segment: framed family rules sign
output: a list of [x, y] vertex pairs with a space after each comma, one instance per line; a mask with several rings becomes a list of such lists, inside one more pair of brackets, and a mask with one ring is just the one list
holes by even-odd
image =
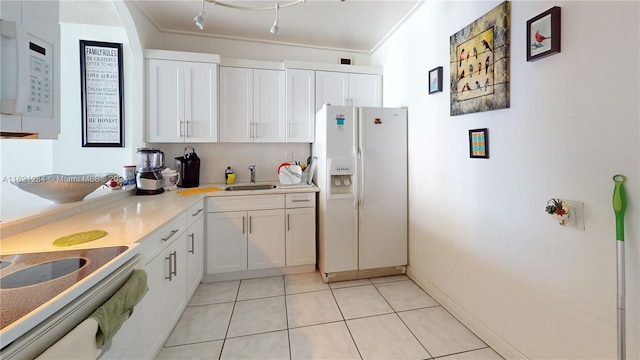
[[81, 101], [82, 105], [82, 147], [124, 147], [124, 135], [123, 72], [122, 65], [123, 61], [122, 44], [80, 40]]

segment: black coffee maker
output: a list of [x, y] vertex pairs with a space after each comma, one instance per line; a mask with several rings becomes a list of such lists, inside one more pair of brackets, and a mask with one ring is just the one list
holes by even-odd
[[[175, 158], [176, 162], [176, 168], [180, 175], [180, 180], [176, 186], [180, 187], [188, 188], [200, 186], [199, 185], [200, 160], [195, 152], [195, 149], [192, 147], [186, 147], [183, 156], [177, 157]], [[191, 152], [187, 152], [188, 149], [191, 149]]]

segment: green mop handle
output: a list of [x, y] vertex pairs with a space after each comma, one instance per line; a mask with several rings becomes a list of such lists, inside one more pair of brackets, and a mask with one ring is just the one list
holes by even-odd
[[625, 300], [625, 275], [624, 232], [624, 216], [626, 208], [626, 195], [623, 184], [627, 180], [625, 176], [617, 174], [612, 177], [615, 184], [613, 196], [613, 204], [616, 220], [616, 245], [617, 285], [617, 358], [620, 360], [626, 360], [626, 355]]
[[616, 239], [619, 241], [624, 241], [624, 217], [627, 203], [626, 194], [625, 190], [623, 185], [626, 180], [625, 176], [618, 174], [613, 176], [613, 179], [615, 184], [613, 196], [613, 206], [615, 214], [616, 220]]

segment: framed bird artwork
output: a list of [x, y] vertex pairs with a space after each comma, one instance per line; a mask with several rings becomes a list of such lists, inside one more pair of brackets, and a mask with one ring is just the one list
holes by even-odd
[[527, 61], [533, 61], [561, 52], [561, 7], [554, 6], [550, 9], [527, 21]]
[[450, 115], [453, 116], [509, 108], [510, 104], [510, 52], [509, 48], [511, 13], [511, 1], [505, 1], [500, 4], [473, 22], [454, 34], [450, 36]]

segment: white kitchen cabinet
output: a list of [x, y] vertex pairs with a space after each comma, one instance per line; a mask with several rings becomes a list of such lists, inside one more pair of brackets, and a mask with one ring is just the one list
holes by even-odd
[[147, 120], [147, 142], [218, 142], [218, 85], [217, 81], [218, 73], [217, 64], [171, 60], [149, 59], [147, 64], [148, 68], [148, 77], [147, 100], [148, 105]]
[[285, 198], [284, 194], [267, 195], [213, 197], [207, 198], [207, 250], [206, 273], [211, 274], [280, 267], [285, 267], [285, 249], [284, 218]]
[[247, 257], [247, 270], [272, 268], [275, 267], [284, 267], [285, 263], [284, 210], [277, 209], [275, 210], [267, 210], [251, 211], [247, 212], [248, 226]]
[[261, 276], [265, 274], [276, 274], [276, 272], [250, 272], [254, 270], [271, 271], [275, 270], [284, 273], [293, 269], [305, 271], [314, 270], [316, 261], [316, 196], [315, 192], [282, 194], [209, 197], [207, 201], [207, 248], [206, 275], [219, 275], [215, 278], [237, 278]]
[[310, 143], [314, 142], [315, 124], [315, 70], [290, 69], [286, 69], [286, 120], [287, 124], [286, 135], [286, 141], [291, 142]]
[[140, 312], [142, 327], [139, 345], [143, 352], [143, 358], [154, 358], [169, 336], [172, 329], [177, 322], [187, 304], [187, 255], [187, 216], [185, 211], [165, 224], [141, 241], [138, 248], [145, 264], [144, 269], [147, 274], [147, 281], [148, 291], [133, 312]]
[[373, 74], [365, 74], [347, 73], [327, 71], [316, 71], [316, 95], [315, 107], [316, 113], [326, 103], [337, 106], [359, 106], [378, 107], [382, 106], [382, 79], [381, 75]]
[[207, 250], [206, 273], [209, 274], [247, 270], [247, 256], [246, 211], [240, 211], [238, 212], [233, 212], [211, 213], [207, 214]]
[[220, 66], [220, 142], [285, 142], [285, 76], [284, 71]]
[[298, 194], [286, 194], [286, 266], [292, 266], [316, 264], [316, 228], [315, 193], [302, 193]]
[[207, 218], [208, 222], [207, 274], [249, 270], [285, 266], [284, 241], [284, 210], [277, 210], [236, 211], [230, 212], [210, 213]]
[[186, 257], [187, 267], [187, 299], [191, 298], [199, 285], [204, 273], [204, 252], [205, 230], [204, 205], [203, 201], [200, 201], [188, 210], [187, 247]]

